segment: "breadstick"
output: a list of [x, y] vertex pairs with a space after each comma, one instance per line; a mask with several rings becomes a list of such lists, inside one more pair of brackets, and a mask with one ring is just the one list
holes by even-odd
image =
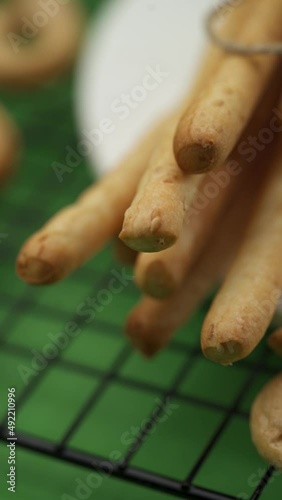
[[261, 456], [279, 470], [282, 470], [282, 374], [279, 374], [265, 386], [254, 402], [251, 413], [251, 417], [250, 424], [253, 441]]
[[[135, 267], [135, 282], [144, 294], [159, 300], [166, 299], [175, 293], [180, 286], [184, 278], [186, 269], [189, 265], [188, 261], [191, 258], [188, 250], [189, 246], [192, 246], [196, 238], [193, 231], [192, 233], [188, 224], [184, 223], [179, 239], [172, 247], [157, 253], [139, 253]], [[202, 224], [201, 228], [206, 228], [209, 226], [205, 225], [201, 212], [200, 217]], [[197, 248], [197, 257], [202, 248]], [[192, 260], [195, 258], [193, 253]], [[199, 222], [198, 218], [195, 222]]]
[[129, 247], [139, 252], [157, 252], [170, 247], [176, 242], [180, 235], [182, 228], [186, 210], [192, 203], [203, 179], [199, 177], [186, 176], [179, 169], [174, 159], [172, 149], [172, 140], [176, 122], [174, 118], [155, 151], [139, 185], [137, 193], [131, 205], [125, 213], [123, 227], [119, 237]]
[[125, 245], [119, 238], [115, 238], [114, 243], [114, 249], [117, 260], [123, 264], [128, 265], [134, 265], [135, 262], [137, 257], [137, 252], [134, 251]]
[[[0, 48], [0, 84], [20, 86], [34, 86], [40, 84], [51, 77], [61, 74], [71, 66], [76, 55], [82, 33], [84, 14], [81, 2], [72, 0], [63, 5], [59, 2], [54, 2], [55, 9], [50, 16], [42, 9], [41, 10], [37, 0], [18, 0], [5, 3], [0, 10], [0, 29], [2, 42]], [[29, 35], [29, 41], [25, 36], [26, 30]], [[28, 29], [25, 24], [30, 21]]]
[[65, 208], [57, 214], [25, 243], [19, 254], [17, 261], [17, 272], [21, 278], [31, 284], [45, 284], [55, 282], [65, 277], [82, 264], [101, 248], [106, 241], [117, 234], [122, 224], [123, 216], [133, 197], [139, 180], [145, 168], [152, 150], [160, 133], [161, 124], [143, 140], [139, 146], [124, 160], [118, 168], [108, 174], [97, 183], [86, 190], [76, 203]]
[[282, 328], [279, 328], [270, 335], [268, 339], [268, 345], [272, 350], [274, 352], [279, 356], [282, 357]]
[[[139, 185], [137, 193], [130, 207], [126, 212], [122, 231], [120, 237], [126, 245], [140, 252], [154, 252], [166, 249], [173, 245], [180, 236], [186, 211], [191, 205], [203, 180], [203, 176], [195, 177], [188, 176], [178, 168], [173, 151], [173, 138], [180, 115], [178, 111], [174, 118], [165, 131], [162, 139], [153, 154], [148, 167]], [[199, 95], [206, 84], [212, 77], [224, 56], [220, 49], [212, 47], [207, 53], [192, 91], [184, 100], [181, 109], [189, 102], [193, 102]], [[256, 3], [251, 0], [241, 8], [234, 8], [222, 28], [223, 33], [237, 33], [240, 28], [250, 9]]]
[[[157, 299], [166, 299], [175, 293], [181, 285], [187, 272], [195, 262], [208, 240], [210, 235], [214, 228], [213, 224], [220, 215], [222, 197], [218, 195], [211, 207], [210, 205], [189, 220], [189, 224], [185, 222], [181, 231], [180, 237], [172, 247], [157, 253], [140, 253], [138, 257], [135, 269], [135, 281], [139, 288], [146, 294]], [[222, 192], [226, 193], [227, 190]]]
[[202, 350], [207, 358], [224, 365], [237, 361], [247, 356], [253, 351], [264, 335], [270, 323], [280, 297], [282, 286], [281, 254], [282, 248], [282, 208], [281, 204], [282, 192], [282, 142], [278, 139], [273, 158], [269, 159], [267, 167], [270, 172], [269, 178], [266, 178], [263, 193], [241, 249], [221, 289], [217, 295], [205, 320], [202, 332]]
[[[244, 179], [238, 178], [233, 178], [227, 188], [221, 190], [217, 196], [202, 210], [195, 214], [192, 213], [188, 221], [184, 223], [179, 239], [172, 247], [157, 253], [140, 253], [138, 257], [135, 269], [135, 282], [144, 293], [156, 299], [165, 299], [169, 297], [177, 291], [181, 285], [186, 274], [193, 265], [204, 248], [216, 224], [220, 223], [222, 213], [226, 206], [232, 199], [233, 192], [238, 184]], [[241, 174], [245, 180], [246, 175]]]
[[[255, 165], [250, 165], [245, 157], [241, 157], [240, 144], [250, 137], [257, 137], [260, 131], [270, 120], [270, 110], [277, 102], [281, 89], [281, 69], [276, 73], [272, 83], [260, 102], [254, 115], [239, 144], [226, 164], [211, 174], [206, 174], [200, 189], [201, 201], [196, 199], [192, 206], [187, 210], [186, 219], [179, 238], [175, 245], [170, 248], [158, 253], [140, 253], [135, 268], [135, 281], [144, 293], [158, 299], [167, 298], [179, 288], [185, 276], [206, 244], [210, 235], [226, 207], [235, 194], [239, 198], [242, 183], [249, 182], [256, 174]], [[211, 192], [212, 198], [208, 197], [209, 192]]]
[[[187, 319], [217, 282], [222, 279], [229, 267], [244, 233], [245, 226], [256, 197], [256, 190], [252, 190], [253, 182], [250, 176], [248, 183], [243, 184], [239, 207], [235, 202], [227, 211], [222, 222], [216, 229], [205, 250], [198, 256], [198, 260], [186, 276], [179, 290], [167, 299], [161, 301], [148, 297], [144, 297], [131, 313], [128, 319], [126, 327], [126, 333], [135, 347], [143, 354], [148, 357], [152, 356], [165, 346], [177, 329], [183, 325]], [[256, 179], [257, 186], [262, 182], [262, 178], [265, 173], [265, 169], [259, 169]]]
[[3, 107], [0, 107], [0, 184], [2, 184], [10, 174], [17, 161], [21, 147], [20, 134], [12, 120]]
[[[201, 96], [189, 106], [181, 120], [177, 129], [174, 141], [174, 151], [179, 166], [185, 171], [191, 173], [201, 173], [224, 163], [234, 147], [253, 112], [257, 103], [279, 62], [279, 57], [274, 55], [242, 56], [231, 54], [226, 54], [224, 60], [213, 78], [209, 79], [205, 89]], [[246, 45], [258, 42], [265, 43], [281, 40], [282, 34], [282, 0], [257, 0], [240, 36], [237, 40]]]

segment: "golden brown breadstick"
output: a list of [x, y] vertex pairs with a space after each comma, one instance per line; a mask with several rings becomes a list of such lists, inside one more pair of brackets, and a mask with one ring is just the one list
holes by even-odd
[[266, 166], [269, 171], [269, 178], [266, 178], [263, 193], [241, 249], [221, 289], [217, 295], [205, 320], [202, 332], [202, 349], [206, 357], [221, 364], [228, 364], [239, 360], [250, 354], [260, 341], [271, 321], [281, 294], [282, 284], [281, 254], [282, 250], [282, 207], [281, 203], [282, 195], [282, 142], [279, 137], [273, 158], [266, 161]]
[[[169, 127], [166, 141], [162, 140], [161, 144], [153, 156], [139, 186], [138, 191], [130, 207], [126, 212], [122, 230], [119, 236], [126, 245], [139, 252], [157, 252], [173, 245], [179, 237], [182, 229], [186, 209], [191, 205], [198, 191], [199, 186], [203, 179], [199, 177], [188, 177], [183, 175], [173, 159], [171, 142], [172, 140], [171, 127]], [[162, 155], [160, 150], [166, 142]]]
[[[224, 163], [226, 159], [236, 144], [273, 72], [279, 62], [279, 57], [273, 55], [245, 56], [226, 54], [225, 58], [216, 74], [208, 82], [206, 88], [198, 100], [189, 106], [181, 120], [177, 129], [174, 142], [174, 150], [177, 161], [180, 167], [188, 173], [201, 173]], [[282, 34], [282, 0], [257, 0], [241, 34], [238, 38], [239, 42], [247, 45], [260, 42], [265, 43], [281, 40]]]
[[49, 78], [60, 74], [70, 67], [75, 58], [81, 37], [84, 17], [84, 11], [80, 1], [72, 0], [63, 4], [59, 2], [53, 2], [53, 8], [49, 5], [48, 12], [39, 5], [37, 0], [17, 0], [12, 2], [6, 2], [0, 8], [0, 30], [1, 34], [0, 59], [0, 83], [5, 85], [26, 86], [32, 86], [40, 84]]
[[125, 245], [119, 238], [115, 238], [114, 243], [114, 249], [117, 260], [123, 264], [128, 265], [134, 265], [135, 262], [137, 257], [137, 252], [136, 252]]
[[251, 413], [251, 417], [250, 424], [253, 441], [261, 456], [279, 470], [282, 470], [282, 374], [279, 374], [265, 386], [254, 402]]
[[[130, 247], [141, 252], [153, 252], [163, 250], [173, 245], [180, 236], [186, 211], [192, 203], [204, 177], [189, 177], [179, 169], [173, 153], [173, 139], [176, 127], [179, 120], [179, 112], [177, 112], [171, 123], [169, 123], [162, 139], [153, 154], [148, 167], [139, 185], [137, 193], [130, 208], [126, 212], [122, 231], [119, 237]], [[224, 56], [220, 49], [212, 47], [208, 52], [201, 67], [193, 89], [184, 100], [185, 104], [181, 104], [181, 109], [196, 98], [212, 77]], [[225, 21], [222, 27], [222, 33], [236, 34], [240, 30], [242, 23], [254, 2], [251, 0], [241, 7], [232, 9], [232, 14]]]
[[0, 107], [0, 184], [2, 184], [10, 174], [18, 159], [21, 146], [20, 134], [12, 120], [3, 107]]
[[245, 226], [257, 195], [253, 186], [258, 187], [262, 181], [265, 172], [265, 168], [259, 168], [254, 183], [250, 175], [248, 181], [242, 184], [242, 189], [239, 206], [234, 202], [225, 215], [220, 225], [216, 229], [205, 250], [198, 256], [198, 260], [186, 276], [180, 289], [169, 298], [161, 301], [148, 297], [144, 297], [131, 313], [127, 322], [126, 333], [135, 347], [148, 357], [152, 356], [166, 345], [175, 332], [186, 320], [216, 283], [223, 277], [230, 265], [244, 233]]
[[166, 299], [175, 293], [181, 285], [187, 272], [195, 262], [202, 251], [211, 233], [214, 229], [214, 223], [220, 216], [221, 209], [224, 208], [224, 204], [223, 195], [231, 194], [232, 189], [221, 190], [221, 193], [213, 201], [197, 214], [192, 216], [189, 221], [185, 222], [182, 228], [180, 236], [175, 244], [171, 247], [163, 251], [156, 253], [140, 253], [137, 260], [135, 268], [135, 280], [140, 289], [146, 294], [157, 299]]
[[85, 191], [75, 204], [71, 205], [58, 213], [39, 231], [30, 238], [24, 245], [19, 254], [17, 262], [17, 271], [20, 277], [31, 284], [45, 284], [55, 282], [65, 277], [89, 258], [109, 239], [117, 234], [122, 224], [123, 216], [133, 197], [139, 180], [145, 168], [152, 150], [160, 133], [160, 125], [158, 125], [122, 163], [118, 168], [108, 174], [97, 183]]
[[276, 330], [269, 336], [268, 341], [268, 345], [272, 350], [274, 352], [279, 356], [282, 357], [282, 328], [280, 328]]

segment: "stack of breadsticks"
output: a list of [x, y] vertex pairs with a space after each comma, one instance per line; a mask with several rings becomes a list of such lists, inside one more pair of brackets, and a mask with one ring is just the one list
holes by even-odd
[[[272, 319], [282, 291], [282, 268], [280, 258], [282, 251], [282, 58], [274, 54], [238, 55], [212, 45], [208, 50], [194, 85], [177, 110], [150, 131], [135, 150], [113, 171], [88, 190], [72, 205], [58, 213], [24, 244], [17, 261], [18, 274], [27, 282], [33, 284], [51, 284], [67, 276], [99, 250], [108, 239], [118, 237], [117, 252], [120, 257], [135, 264], [135, 280], [145, 296], [128, 317], [126, 331], [133, 344], [146, 356], [152, 356], [168, 343], [174, 332], [182, 325], [208, 292], [219, 282], [223, 282], [202, 327], [201, 344], [204, 355], [211, 360], [227, 366], [249, 355], [262, 339]], [[217, 26], [218, 33], [247, 47], [257, 43], [269, 45], [282, 40], [282, 0], [245, 0], [241, 5], [230, 9]], [[282, 421], [281, 417], [278, 449], [279, 460], [269, 453], [264, 455], [282, 468]]]

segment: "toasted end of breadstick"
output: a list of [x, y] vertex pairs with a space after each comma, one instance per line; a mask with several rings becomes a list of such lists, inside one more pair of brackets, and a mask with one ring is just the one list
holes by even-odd
[[165, 299], [169, 297], [175, 290], [176, 286], [173, 273], [167, 268], [162, 261], [155, 260], [157, 261], [151, 262], [147, 265], [145, 270], [137, 266], [136, 269], [135, 281], [138, 286], [145, 294], [157, 299]]
[[132, 344], [139, 352], [147, 358], [151, 358], [159, 352], [167, 343], [167, 337], [170, 335], [166, 335], [163, 329], [159, 331], [155, 328], [153, 324], [149, 325], [147, 322], [145, 317], [141, 318], [137, 313], [137, 316], [134, 310], [129, 317], [126, 324], [125, 332]]
[[268, 341], [268, 345], [272, 351], [276, 353], [279, 357], [282, 357], [282, 328], [279, 328], [279, 329], [272, 333], [269, 337], [267, 343]]
[[142, 198], [142, 203], [130, 207], [125, 213], [122, 230], [119, 237], [124, 243], [135, 251], [148, 253], [161, 251], [166, 249], [173, 245], [179, 237], [183, 224], [183, 207], [177, 207], [173, 204], [167, 204], [167, 208], [165, 211], [162, 206], [156, 205], [146, 213], [143, 207], [146, 207], [146, 200]]
[[243, 327], [243, 323], [238, 320], [239, 326], [231, 324], [228, 331], [224, 323], [223, 328], [220, 324], [210, 324], [209, 317], [209, 313], [203, 325], [201, 335], [201, 345], [204, 356], [214, 362], [224, 365], [224, 366], [229, 365], [247, 356], [252, 351], [252, 347], [248, 346], [248, 342], [246, 342], [247, 335], [244, 334], [245, 330], [248, 330], [248, 326]]
[[279, 374], [265, 386], [256, 399], [252, 407], [250, 423], [251, 432], [253, 441], [258, 451], [263, 458], [274, 466], [279, 470], [282, 470], [282, 383], [282, 374]]
[[225, 342], [210, 347], [206, 347], [202, 349], [204, 354], [206, 358], [212, 361], [224, 365], [222, 366], [227, 366], [232, 364], [242, 358], [242, 347], [240, 343], [233, 341]]
[[16, 265], [17, 274], [25, 281], [30, 284], [34, 285], [55, 283], [70, 272], [70, 263], [67, 257], [70, 253], [66, 250], [69, 242], [65, 235], [57, 233], [47, 235], [43, 233], [39, 233], [35, 235], [24, 245], [19, 254]]
[[176, 130], [173, 142], [174, 155], [179, 166], [185, 173], [193, 174], [204, 173], [214, 168], [218, 163], [222, 164], [225, 159], [220, 157], [220, 135], [217, 130], [212, 130], [211, 126], [205, 126], [205, 123], [209, 123], [210, 117], [210, 110], [206, 110], [202, 108], [198, 110], [196, 102], [193, 107], [188, 109], [188, 115], [184, 115], [181, 119]]
[[52, 266], [43, 260], [25, 256], [23, 253], [17, 261], [17, 271], [19, 276], [25, 281], [31, 284], [38, 284], [52, 282], [53, 270]]
[[153, 234], [153, 231], [150, 235], [146, 230], [144, 233], [134, 234], [129, 232], [124, 228], [119, 235], [119, 238], [130, 248], [138, 252], [158, 252], [166, 249], [172, 246], [176, 242], [177, 238], [175, 234], [164, 232], [158, 232], [157, 234]]
[[148, 330], [146, 326], [140, 318], [137, 319], [132, 316], [128, 319], [125, 329], [126, 334], [133, 346], [138, 351], [144, 356], [149, 359], [156, 355], [167, 343], [167, 340], [162, 341], [156, 338], [155, 332], [152, 332], [152, 336], [150, 337]]
[[193, 144], [189, 146], [179, 146], [177, 140], [176, 140], [174, 144], [174, 150], [176, 159], [178, 164], [181, 169], [192, 174], [199, 174], [204, 173], [212, 169], [217, 160], [217, 150], [216, 146], [212, 142], [208, 142], [204, 144]]

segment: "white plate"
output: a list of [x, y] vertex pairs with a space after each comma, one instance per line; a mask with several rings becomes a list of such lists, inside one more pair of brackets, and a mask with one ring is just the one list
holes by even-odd
[[[101, 173], [115, 166], [152, 124], [176, 105], [191, 84], [205, 43], [203, 20], [211, 5], [210, 0], [109, 0], [102, 9], [99, 16], [90, 25], [78, 66], [76, 89], [76, 113], [80, 137], [89, 143], [85, 147], [92, 166]], [[161, 76], [155, 75], [156, 71], [163, 72]]]

